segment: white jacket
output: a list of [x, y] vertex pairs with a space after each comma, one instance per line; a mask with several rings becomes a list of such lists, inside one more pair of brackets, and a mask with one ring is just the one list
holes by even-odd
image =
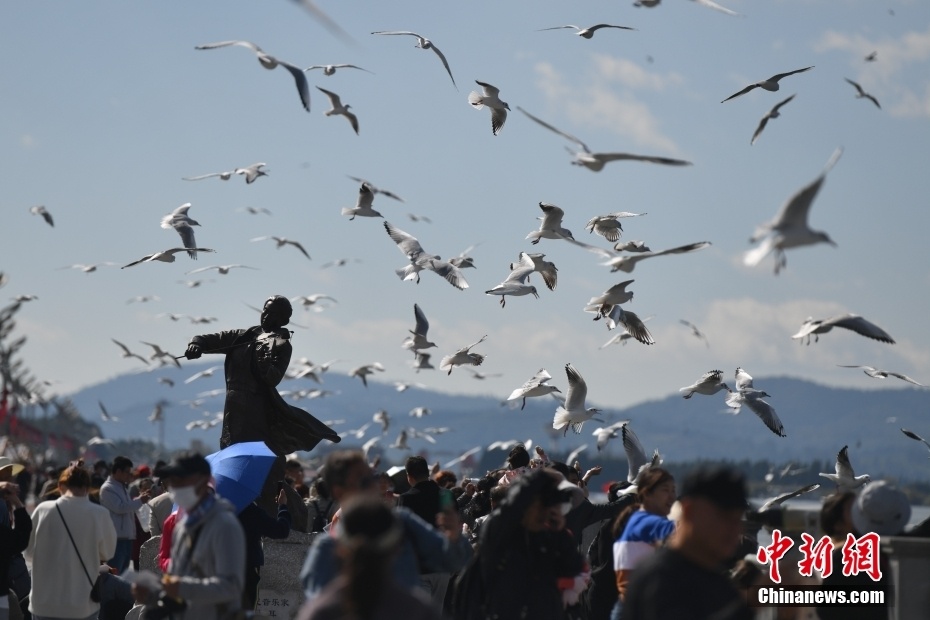
[[[108, 510], [89, 501], [87, 497], [64, 496], [59, 499], [41, 502], [32, 513], [33, 527], [27, 552], [32, 558], [32, 586], [29, 609], [34, 615], [65, 618], [85, 618], [98, 610], [100, 605], [90, 600], [91, 585], [84, 571], [86, 569], [92, 581], [96, 579], [99, 565], [112, 557], [116, 549], [116, 532]], [[81, 562], [72, 544], [56, 505], [59, 507], [81, 556]]]

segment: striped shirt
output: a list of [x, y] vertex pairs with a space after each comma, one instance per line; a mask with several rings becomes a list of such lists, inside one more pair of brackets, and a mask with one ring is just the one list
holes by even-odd
[[654, 553], [657, 545], [671, 534], [675, 526], [674, 522], [664, 517], [640, 509], [631, 515], [621, 535], [613, 544], [614, 569], [616, 574], [617, 586], [621, 599], [625, 597], [626, 586], [629, 582], [631, 571], [644, 559]]

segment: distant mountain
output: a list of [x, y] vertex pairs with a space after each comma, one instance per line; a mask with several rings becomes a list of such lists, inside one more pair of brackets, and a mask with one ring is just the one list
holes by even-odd
[[[926, 479], [929, 467], [926, 449], [900, 432], [902, 426], [930, 438], [930, 390], [903, 388], [868, 390], [833, 388], [794, 378], [756, 378], [755, 386], [766, 390], [783, 423], [788, 437], [777, 437], [746, 407], [736, 417], [727, 412], [722, 395], [684, 400], [677, 393], [620, 410], [605, 409], [601, 417], [609, 423], [628, 418], [647, 451], [657, 448], [668, 461], [681, 462], [702, 459], [769, 460], [775, 463], [823, 461], [830, 472], [836, 452], [846, 444], [856, 471], [905, 479]], [[594, 421], [586, 423], [580, 435], [554, 433], [550, 426], [557, 402], [549, 397], [529, 399], [524, 411], [501, 406], [501, 398], [453, 395], [414, 388], [399, 393], [392, 384], [369, 380], [369, 387], [337, 370], [324, 374], [322, 386], [307, 380], [287, 380], [278, 387], [283, 391], [318, 387], [335, 392], [331, 397], [291, 401], [323, 420], [346, 420], [334, 427], [340, 434], [369, 422], [377, 409], [387, 409], [393, 422], [380, 444], [386, 463], [401, 463], [407, 453], [388, 448], [403, 427], [450, 427], [450, 432], [436, 437], [436, 445], [411, 437], [410, 448], [442, 463], [475, 446], [485, 447], [495, 440], [533, 440], [551, 453], [563, 456], [585, 442], [590, 446], [581, 461], [588, 467], [601, 460], [624, 460], [620, 441], [609, 444], [602, 455], [597, 455], [592, 431], [601, 424]], [[70, 395], [80, 413], [98, 424], [109, 439], [145, 437], [157, 442], [158, 427], [147, 420], [157, 401], [165, 399], [165, 448], [186, 448], [193, 438], [217, 447], [221, 427], [185, 431], [186, 422], [208, 418], [223, 410], [224, 392], [199, 398], [197, 394], [223, 389], [222, 367], [212, 376], [184, 384], [184, 380], [210, 365], [186, 363], [184, 368], [119, 376]], [[380, 431], [374, 422], [362, 440], [345, 439], [341, 446], [357, 446]], [[119, 422], [104, 422], [99, 418], [98, 399]], [[407, 414], [416, 407], [427, 407], [432, 413], [419, 419]], [[504, 460], [505, 452], [481, 461], [491, 468]], [[174, 380], [174, 388], [157, 382], [157, 376]], [[316, 451], [324, 453], [330, 446], [325, 441]], [[622, 476], [619, 466], [611, 475]], [[196, 409], [189, 403], [200, 400]]]

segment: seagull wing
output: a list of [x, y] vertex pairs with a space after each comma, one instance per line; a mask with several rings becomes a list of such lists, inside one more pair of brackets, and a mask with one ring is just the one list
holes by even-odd
[[[195, 240], [193, 227], [185, 223], [181, 224], [175, 225], [175, 229], [180, 236], [184, 247], [190, 249], [197, 247]], [[190, 251], [188, 253], [191, 258], [196, 260], [196, 252]]]
[[813, 491], [820, 488], [820, 484], [815, 483], [794, 491], [784, 493], [773, 498], [764, 503], [758, 512], [764, 512], [774, 507], [779, 505], [788, 500]]
[[531, 114], [521, 107], [517, 106], [520, 111], [532, 120], [544, 127], [580, 146], [586, 153], [590, 153], [590, 151], [586, 144], [576, 137], [560, 130], [537, 117]]
[[257, 45], [248, 41], [238, 40], [232, 40], [228, 41], [225, 41], [205, 44], [196, 46], [195, 49], [200, 50], [215, 49], [230, 46], [241, 46], [249, 49], [256, 53], [263, 53], [263, 50]]
[[851, 479], [855, 477], [854, 471], [848, 456], [848, 446], [844, 446], [838, 453], [835, 466], [835, 472], [838, 477]]
[[305, 249], [299, 242], [291, 240], [286, 240], [286, 243], [291, 245], [295, 247], [305, 256], [309, 259], [312, 260], [310, 256]]
[[624, 449], [628, 460], [628, 476], [627, 480], [631, 483], [635, 480], [641, 468], [649, 462], [644, 449], [640, 441], [628, 424], [623, 426], [621, 430]]
[[656, 252], [644, 253], [634, 257], [627, 257], [630, 258], [639, 259], [659, 256], [671, 254], [677, 254], [688, 253], [700, 250], [711, 245], [711, 243], [707, 241], [702, 241]]
[[737, 92], [732, 95], [721, 101], [721, 103], [725, 102], [740, 96], [747, 93], [752, 90], [758, 87], [758, 84], [752, 84]]
[[444, 55], [435, 44], [431, 42], [430, 47], [434, 53], [438, 56], [450, 77], [453, 83], [453, 85], [457, 87], [451, 72], [448, 61]]
[[761, 134], [767, 124], [768, 121], [771, 117], [771, 112], [770, 112], [763, 116], [758, 125], [751, 139], [751, 144], [752, 146]]
[[112, 342], [113, 342], [119, 347], [122, 349], [125, 355], [132, 355], [132, 354], [126, 345], [116, 340], [111, 338]]
[[783, 426], [774, 409], [770, 404], [763, 400], [751, 397], [744, 399], [744, 403], [764, 422], [767, 427], [780, 437], [786, 437]]
[[606, 162], [624, 160], [633, 160], [666, 165], [682, 166], [693, 165], [688, 161], [670, 158], [640, 155], [625, 153], [595, 153], [594, 155], [599, 161]]
[[429, 327], [429, 323], [421, 308], [416, 304], [414, 304], [415, 324], [415, 334], [419, 335], [425, 338], [427, 335]]
[[569, 29], [582, 30], [582, 28], [578, 26], [574, 25], [565, 25], [563, 26], [543, 28], [536, 31], [544, 31], [560, 29]]
[[279, 61], [279, 65], [283, 66], [293, 76], [295, 83], [302, 105], [308, 113], [310, 110], [310, 95], [308, 82], [304, 71], [297, 67], [287, 62]]
[[697, 3], [707, 7], [732, 16], [740, 16], [740, 14], [732, 10], [726, 8], [716, 3], [711, 0], [695, 0]]
[[386, 232], [395, 243], [403, 254], [409, 258], [414, 258], [424, 253], [424, 251], [418, 240], [413, 236], [391, 225], [388, 221], [383, 222]]
[[461, 270], [457, 267], [446, 261], [438, 260], [429, 260], [429, 268], [438, 275], [442, 277], [459, 290], [463, 290], [469, 287], [469, 286]]
[[924, 439], [915, 433], [906, 429], [902, 428], [901, 431], [908, 437], [917, 441], [919, 441], [925, 445], [930, 450], [930, 442]]
[[[654, 344], [655, 342], [649, 331], [645, 326], [643, 321], [635, 313], [628, 311], [622, 311], [622, 308], [619, 319], [629, 334], [638, 341], [646, 345]], [[612, 311], [611, 314], [617, 309], [621, 308], [617, 304]]]
[[813, 181], [791, 196], [781, 208], [773, 221], [757, 230], [752, 240], [756, 241], [770, 229], [785, 227], [807, 227], [808, 214], [811, 206], [819, 191], [827, 175], [844, 151], [840, 148], [834, 151], [821, 174]]
[[780, 109], [780, 108], [788, 103], [793, 100], [796, 95], [793, 94], [777, 104], [773, 107], [770, 113], [777, 113]]
[[886, 373], [890, 376], [895, 377], [910, 383], [922, 387], [926, 387], [925, 385], [921, 384], [915, 380], [906, 375], [899, 373], [890, 371]]
[[342, 107], [340, 96], [333, 92], [322, 88], [317, 85], [317, 89], [326, 94], [330, 101], [332, 107], [337, 108]]
[[600, 29], [605, 28], [623, 29], [630, 30], [635, 30], [634, 28], [616, 25], [604, 24], [597, 24], [586, 29], [592, 33]]
[[496, 98], [499, 98], [500, 89], [490, 84], [475, 80], [476, 83], [480, 86], [482, 86], [485, 96]]
[[848, 329], [866, 337], [887, 343], [894, 344], [895, 342], [889, 334], [873, 323], [860, 316], [851, 314], [847, 314], [834, 317], [832, 317], [822, 322], [822, 325], [831, 325]]
[[809, 66], [809, 67], [775, 75], [768, 80], [776, 82], [780, 80], [785, 77], [799, 73], [807, 71], [813, 68], [813, 66]]
[[562, 227], [562, 222], [564, 215], [564, 210], [554, 205], [546, 203], [540, 202], [539, 206], [543, 212], [544, 216], [540, 228], [542, 230], [548, 230], [559, 231]]
[[214, 177], [220, 177], [229, 173], [222, 172], [220, 173], [212, 173], [191, 177], [182, 177], [182, 180], [190, 181], [194, 181]]
[[458, 353], [469, 353], [470, 349], [485, 341], [488, 335], [483, 335], [478, 341], [459, 350]]
[[507, 115], [507, 110], [504, 108], [491, 108], [492, 135], [498, 135], [506, 121]]
[[409, 31], [377, 31], [370, 34], [383, 35], [409, 35], [422, 39], [425, 38], [415, 32]]
[[736, 389], [741, 391], [747, 389], [753, 389], [753, 377], [740, 367], [736, 369], [735, 375]]
[[587, 392], [587, 386], [583, 378], [571, 364], [567, 364], [565, 368], [569, 386], [566, 395], [565, 409], [571, 412], [584, 410]]
[[529, 256], [525, 252], [521, 252], [518, 262], [511, 264], [512, 271], [507, 277], [505, 281], [514, 281], [524, 283], [529, 275], [531, 273], [535, 271], [535, 264]]

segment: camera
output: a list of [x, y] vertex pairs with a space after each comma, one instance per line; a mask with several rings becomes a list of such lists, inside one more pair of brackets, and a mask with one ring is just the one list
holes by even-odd
[[186, 601], [167, 596], [163, 591], [154, 606], [147, 607], [143, 615], [144, 620], [162, 620], [170, 617], [174, 614], [186, 610], [187, 606]]

